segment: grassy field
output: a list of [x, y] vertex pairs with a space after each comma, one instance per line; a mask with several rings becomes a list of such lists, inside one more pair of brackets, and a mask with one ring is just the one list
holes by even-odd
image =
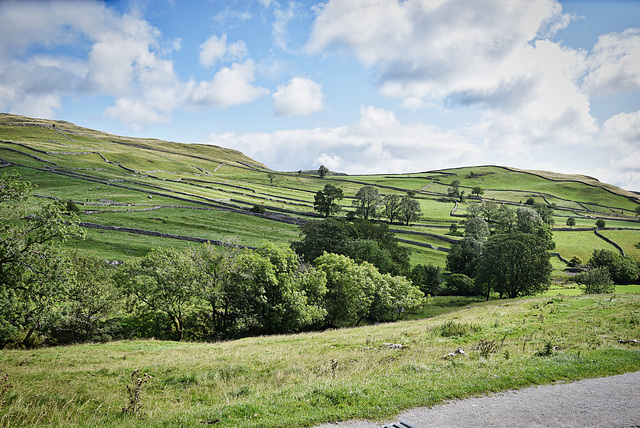
[[[317, 218], [313, 210], [314, 194], [329, 183], [344, 189], [341, 217], [352, 209], [351, 202], [357, 191], [365, 184], [376, 186], [382, 196], [393, 194], [404, 195], [408, 191], [414, 191], [422, 209], [422, 218], [410, 227], [392, 226], [405, 230], [426, 231], [428, 226], [461, 223], [463, 219], [450, 215], [455, 204], [445, 196], [452, 181], [458, 180], [467, 196], [476, 185], [484, 190], [483, 200], [518, 203], [532, 197], [539, 202], [546, 201], [566, 210], [556, 210], [555, 226], [564, 227], [568, 215], [576, 218], [576, 227], [594, 227], [596, 218], [605, 218], [609, 227], [626, 227], [634, 230], [605, 231], [633, 257], [640, 257], [640, 223], [634, 222], [638, 196], [588, 177], [564, 175], [548, 172], [518, 170], [497, 166], [482, 166], [403, 174], [389, 174], [354, 176], [331, 174], [323, 180], [311, 173], [276, 172], [234, 150], [198, 144], [183, 144], [158, 140], [111, 135], [65, 122], [43, 120], [0, 114], [0, 159], [15, 165], [2, 168], [3, 172], [17, 171], [26, 179], [37, 185], [36, 194], [77, 202], [83, 221], [213, 239], [235, 236], [241, 244], [254, 246], [264, 239], [287, 244], [298, 238], [297, 227], [269, 218], [258, 218], [244, 214], [255, 205], [263, 207], [270, 214], [303, 221]], [[88, 242], [72, 241], [73, 246], [108, 259], [122, 260], [145, 253], [158, 246], [184, 247], [186, 242], [170, 239], [87, 230]], [[589, 232], [555, 232], [557, 249], [566, 259], [578, 254], [586, 261], [594, 249], [613, 247]], [[414, 251], [411, 264], [428, 263], [444, 266], [446, 253], [403, 243]], [[403, 238], [444, 247], [451, 245], [435, 238], [421, 237], [404, 234]], [[458, 214], [464, 214], [468, 206], [478, 200], [458, 204]], [[56, 127], [14, 126], [15, 123], [54, 125]], [[180, 208], [195, 206], [216, 209], [193, 211]], [[220, 204], [232, 204], [236, 212], [223, 212], [225, 206]], [[153, 211], [135, 211], [149, 208], [158, 208]]]
[[[560, 297], [483, 302], [467, 301], [454, 302], [454, 310], [427, 319], [306, 334], [254, 338], [210, 344], [149, 341], [129, 341], [24, 351], [3, 351], [0, 355], [0, 366], [14, 387], [1, 394], [7, 403], [0, 405], [0, 426], [195, 426], [216, 421], [222, 426], [255, 427], [308, 426], [322, 422], [361, 418], [387, 420], [402, 409], [529, 385], [616, 374], [640, 369], [640, 349], [617, 342], [640, 336], [640, 296]], [[151, 376], [141, 389], [141, 410], [134, 414], [121, 411], [129, 404], [126, 388], [135, 369]], [[444, 358], [460, 347], [469, 355]], [[401, 349], [390, 349], [386, 343], [403, 345]]]

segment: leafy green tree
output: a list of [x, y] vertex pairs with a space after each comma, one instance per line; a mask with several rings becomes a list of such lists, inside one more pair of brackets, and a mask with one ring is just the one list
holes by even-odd
[[470, 277], [475, 276], [486, 239], [473, 236], [465, 236], [464, 238], [451, 245], [450, 251], [447, 255], [446, 260], [446, 266], [447, 270], [453, 273], [457, 273], [464, 274]]
[[614, 282], [611, 278], [608, 267], [600, 267], [598, 268], [590, 269], [589, 271], [581, 273], [575, 276], [574, 279], [585, 294], [595, 294], [610, 293], [615, 291], [615, 287]]
[[413, 286], [411, 281], [404, 277], [400, 276], [392, 276], [388, 274], [374, 274], [375, 290], [375, 294], [371, 306], [369, 317], [373, 320], [379, 322], [390, 322], [399, 320], [414, 312], [424, 305], [424, 294], [417, 287]]
[[413, 267], [409, 276], [414, 286], [418, 287], [425, 295], [437, 296], [441, 290], [442, 281], [441, 274], [441, 268], [430, 264], [426, 265], [418, 264]]
[[406, 248], [399, 245], [394, 234], [390, 232], [388, 224], [359, 219], [349, 222], [342, 219], [328, 218], [323, 220], [310, 221], [301, 226], [301, 240], [293, 242], [291, 246], [296, 253], [302, 257], [305, 262], [311, 262], [325, 252], [346, 255], [358, 260], [373, 263], [384, 273], [398, 275], [406, 273], [410, 267], [410, 251]]
[[197, 272], [193, 261], [186, 252], [167, 247], [153, 250], [144, 257], [127, 261], [120, 268], [116, 277], [118, 286], [129, 299], [131, 306], [142, 313], [150, 311], [166, 315], [173, 331], [175, 339], [182, 340], [184, 336], [187, 313], [196, 295], [197, 287]]
[[543, 239], [547, 242], [548, 249], [550, 250], [555, 248], [555, 243], [552, 238], [552, 232], [548, 224], [544, 222], [542, 218], [536, 210], [526, 207], [519, 207], [516, 211], [516, 225], [515, 230], [522, 233], [535, 235]]
[[402, 197], [399, 195], [390, 195], [384, 198], [384, 203], [383, 212], [385, 217], [392, 223], [400, 216], [401, 209], [401, 205]]
[[421, 212], [420, 202], [407, 196], [401, 197], [400, 203], [399, 216], [404, 222], [408, 226], [410, 222], [419, 220], [422, 213]]
[[293, 242], [291, 246], [296, 253], [302, 257], [305, 262], [311, 262], [321, 255], [325, 252], [340, 254], [345, 254], [347, 250], [347, 245], [350, 240], [354, 239], [357, 233], [354, 225], [341, 219], [331, 218], [327, 218], [323, 220], [314, 220], [306, 222], [300, 227], [302, 240]]
[[600, 250], [594, 250], [588, 264], [590, 268], [606, 267], [609, 271], [612, 279], [616, 284], [631, 284], [637, 281], [639, 276], [639, 269], [637, 263], [632, 259], [628, 257], [624, 257], [620, 254], [609, 250], [602, 249]]
[[604, 228], [606, 225], [606, 221], [603, 219], [597, 219], [596, 224], [595, 224], [597, 228]]
[[488, 224], [485, 220], [479, 217], [469, 218], [465, 223], [465, 236], [471, 237], [477, 239], [485, 239], [489, 236], [490, 232]]
[[572, 228], [576, 223], [576, 221], [574, 217], [568, 217], [566, 221], [566, 225]]
[[328, 324], [337, 327], [347, 327], [356, 326], [370, 314], [371, 305], [375, 296], [376, 286], [374, 281], [378, 272], [373, 265], [365, 262], [359, 265], [347, 256], [326, 253], [315, 260], [315, 266], [326, 274], [327, 282], [326, 302], [327, 316], [326, 320]]
[[23, 346], [31, 346], [36, 335], [43, 332], [53, 318], [60, 316], [59, 305], [67, 298], [66, 291], [67, 282], [64, 256], [57, 245], [73, 236], [81, 238], [84, 234], [74, 213], [65, 213], [66, 207], [63, 202], [58, 201], [38, 206], [34, 209], [28, 209], [27, 202], [34, 188], [30, 183], [25, 182], [16, 174], [4, 174], [0, 179], [0, 346], [11, 342], [18, 334], [24, 333]]
[[341, 211], [341, 207], [337, 201], [341, 200], [344, 198], [342, 189], [339, 188], [330, 184], [326, 184], [323, 190], [319, 190], [315, 195], [314, 208], [319, 212], [324, 215], [325, 218], [332, 214], [337, 213]]
[[276, 178], [276, 174], [273, 172], [269, 172], [267, 175], [268, 179], [269, 179], [271, 184], [273, 184], [274, 179]]
[[356, 208], [356, 215], [366, 219], [377, 217], [377, 209], [381, 202], [382, 201], [377, 189], [372, 186], [364, 186], [358, 190], [351, 204]]
[[394, 262], [389, 251], [381, 248], [379, 243], [372, 239], [353, 239], [348, 241], [344, 255], [346, 255], [352, 259], [357, 263], [368, 262], [377, 267], [380, 272], [387, 273], [394, 271]]
[[323, 178], [328, 174], [329, 170], [328, 168], [323, 165], [321, 165], [318, 170], [318, 173], [321, 178]]
[[554, 211], [552, 207], [544, 203], [534, 203], [533, 208], [540, 216], [543, 222], [551, 226], [554, 224]]
[[479, 263], [478, 274], [475, 281], [485, 286], [488, 300], [491, 289], [510, 298], [537, 294], [546, 291], [549, 286], [552, 267], [549, 258], [547, 239], [528, 233], [516, 232], [509, 234], [498, 234], [490, 237], [484, 247]]
[[484, 194], [484, 190], [480, 187], [478, 186], [474, 186], [471, 192], [473, 195], [480, 196], [483, 194]]
[[449, 197], [456, 198], [456, 199], [460, 197], [461, 193], [460, 188], [460, 180], [455, 180], [450, 183], [450, 187], [447, 190], [447, 194]]
[[636, 216], [640, 216], [640, 205], [639, 205], [638, 206], [637, 205], [635, 209], [636, 215]]
[[482, 293], [483, 292], [478, 293], [473, 279], [463, 274], [458, 274], [454, 273], [447, 278], [446, 285], [447, 290], [455, 295], [460, 296], [470, 296]]
[[111, 340], [116, 335], [120, 334], [118, 325], [119, 313], [124, 305], [114, 281], [115, 268], [97, 257], [74, 252], [69, 254], [66, 263], [66, 270], [65, 299], [56, 308], [60, 317], [56, 322], [48, 326], [47, 335], [52, 342], [60, 345], [65, 344]]

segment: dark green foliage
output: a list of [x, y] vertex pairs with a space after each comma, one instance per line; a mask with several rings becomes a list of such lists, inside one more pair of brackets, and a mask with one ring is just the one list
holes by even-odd
[[122, 327], [118, 325], [118, 311], [124, 306], [113, 279], [116, 268], [95, 257], [73, 253], [69, 257], [67, 267], [66, 300], [58, 306], [60, 318], [55, 323], [47, 326], [46, 334], [49, 342], [61, 345], [66, 344], [89, 342], [104, 342], [120, 336]]
[[419, 220], [421, 214], [421, 210], [420, 205], [418, 201], [407, 196], [401, 198], [399, 206], [399, 218], [402, 219], [407, 227], [410, 223], [410, 222]]
[[310, 262], [314, 260], [325, 252], [340, 254], [346, 253], [348, 242], [358, 236], [354, 223], [348, 222], [341, 219], [328, 218], [324, 220], [314, 221], [309, 221], [301, 226], [301, 232], [302, 240], [293, 242], [291, 245], [295, 252], [301, 256], [305, 262]]
[[453, 273], [463, 274], [470, 277], [475, 276], [483, 249], [484, 245], [485, 239], [478, 239], [473, 236], [465, 236], [463, 239], [451, 245], [450, 252], [447, 254], [446, 263], [447, 270]]
[[323, 220], [306, 222], [301, 228], [302, 240], [291, 244], [294, 251], [302, 257], [305, 262], [310, 262], [321, 256], [324, 252], [347, 255], [355, 260], [367, 261], [376, 265], [381, 272], [399, 275], [407, 273], [410, 267], [409, 260], [410, 253], [407, 248], [399, 246], [393, 233], [389, 231], [389, 226], [385, 223], [377, 222], [361, 219], [357, 219], [351, 222], [340, 219], [328, 218]]
[[606, 225], [606, 221], [603, 219], [597, 219], [596, 224], [595, 222], [596, 227], [600, 228], [604, 228]]
[[595, 250], [594, 251], [588, 263], [589, 267], [595, 268], [602, 267], [607, 268], [611, 275], [612, 280], [617, 284], [631, 284], [636, 282], [639, 278], [639, 270], [638, 265], [634, 260], [629, 257], [622, 257], [622, 255], [605, 249]]
[[441, 268], [433, 265], [423, 265], [419, 264], [414, 266], [409, 277], [411, 280], [414, 286], [418, 287], [424, 294], [433, 296], [438, 295], [441, 290], [442, 279], [441, 278]]
[[342, 207], [336, 202], [343, 199], [343, 190], [330, 184], [326, 184], [323, 190], [316, 192], [314, 200], [314, 209], [321, 213], [325, 217], [340, 212], [341, 208]]
[[265, 207], [261, 205], [255, 204], [251, 207], [250, 211], [255, 213], [264, 214], [266, 211]]
[[459, 296], [466, 296], [481, 295], [483, 290], [478, 290], [475, 284], [473, 279], [463, 274], [451, 274], [448, 278], [446, 282], [446, 288], [448, 293]]
[[583, 264], [583, 260], [578, 256], [573, 256], [570, 260], [569, 262], [569, 266], [573, 267], [577, 267]]
[[480, 196], [483, 194], [484, 194], [484, 190], [480, 187], [478, 186], [474, 186], [471, 192], [473, 195]]
[[571, 227], [575, 226], [576, 222], [575, 218], [573, 217], [568, 217], [566, 223], [567, 226]]
[[377, 207], [381, 202], [382, 200], [376, 188], [372, 186], [364, 186], [357, 192], [351, 204], [356, 208], [356, 215], [365, 219], [374, 218], [378, 217]]
[[401, 205], [402, 197], [398, 195], [390, 195], [386, 197], [385, 196], [383, 210], [384, 216], [388, 219], [391, 224], [400, 216], [401, 209]]
[[605, 267], [599, 267], [588, 270], [590, 271], [581, 273], [575, 276], [575, 282], [578, 283], [585, 294], [593, 294], [610, 293], [615, 291], [615, 286], [613, 281], [610, 276], [609, 269]]
[[329, 170], [328, 168], [323, 165], [321, 165], [318, 170], [318, 173], [321, 178], [323, 178], [328, 174]]
[[518, 232], [510, 234], [500, 234], [491, 236], [485, 245], [480, 261], [476, 282], [485, 286], [486, 291], [492, 289], [501, 295], [513, 298], [541, 293], [548, 290], [552, 268], [547, 250], [548, 246], [547, 240], [532, 234]]
[[531, 205], [532, 207], [535, 203], [535, 202], [534, 198], [530, 197], [525, 201], [526, 205]]

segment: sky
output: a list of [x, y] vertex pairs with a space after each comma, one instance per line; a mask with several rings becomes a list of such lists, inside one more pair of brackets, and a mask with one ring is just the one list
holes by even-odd
[[67, 120], [78, 125], [121, 135], [210, 144], [236, 149], [277, 171], [316, 170], [320, 165], [348, 174], [405, 173], [464, 166], [495, 165], [588, 175], [626, 189], [640, 191], [640, 0], [329, 0], [325, 1], [237, 0], [0, 1], [0, 111], [41, 118]]

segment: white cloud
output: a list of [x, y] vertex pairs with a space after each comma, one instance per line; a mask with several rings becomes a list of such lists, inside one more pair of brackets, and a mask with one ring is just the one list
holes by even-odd
[[252, 60], [248, 59], [243, 63], [235, 63], [230, 67], [225, 67], [219, 70], [211, 81], [198, 82], [192, 82], [188, 85], [187, 96], [188, 101], [200, 105], [206, 106], [227, 107], [251, 102], [270, 93], [267, 89], [253, 86], [255, 70], [255, 66]]
[[599, 95], [609, 95], [629, 91], [640, 91], [640, 29], [635, 28], [619, 33], [612, 33], [600, 36], [589, 57], [588, 62], [590, 70], [584, 80], [584, 86], [587, 91]]
[[287, 26], [290, 21], [295, 18], [298, 7], [296, 3], [290, 2], [287, 9], [276, 8], [274, 12], [275, 19], [273, 24], [272, 31], [273, 37], [276, 45], [283, 50], [287, 50]]
[[[0, 92], [3, 96], [0, 102], [3, 111], [54, 118], [64, 96], [105, 95], [113, 97], [113, 104], [105, 109], [104, 115], [138, 129], [151, 124], [168, 122], [173, 111], [195, 101], [198, 105], [224, 107], [250, 102], [268, 93], [265, 89], [253, 86], [255, 70], [252, 60], [248, 60], [220, 69], [210, 82], [181, 81], [176, 72], [173, 61], [167, 56], [181, 48], [181, 39], [165, 41], [160, 31], [141, 18], [136, 10], [129, 14], [118, 14], [103, 3], [70, 1], [30, 2], [0, 2]], [[228, 44], [225, 35], [219, 38], [212, 36], [201, 47], [201, 62], [210, 68], [219, 60], [235, 61], [247, 57], [246, 44], [242, 41]], [[24, 59], [22, 55], [36, 46], [52, 53]], [[60, 55], [57, 50], [75, 52], [73, 57]]]
[[[308, 129], [281, 130], [269, 133], [237, 133], [213, 134], [204, 142], [227, 147], [232, 147], [276, 169], [286, 170], [313, 169], [323, 164], [332, 170], [353, 173], [410, 172], [473, 163], [480, 153], [479, 149], [458, 133], [443, 131], [436, 128], [418, 124], [401, 124], [390, 111], [367, 106], [360, 109], [361, 115], [359, 121], [349, 126]], [[382, 119], [383, 124], [379, 127], [371, 122], [376, 118]], [[379, 132], [372, 134], [371, 130], [377, 126]]]
[[219, 60], [227, 59], [233, 61], [241, 59], [247, 56], [247, 49], [244, 41], [240, 41], [227, 45], [227, 35], [223, 34], [220, 38], [215, 35], [211, 35], [204, 43], [200, 45], [200, 63], [206, 67], [211, 67]]
[[297, 77], [293, 77], [286, 86], [278, 86], [278, 90], [273, 94], [274, 104], [274, 113], [278, 116], [293, 116], [295, 115], [308, 116], [323, 109], [324, 96], [321, 85], [307, 78]]

